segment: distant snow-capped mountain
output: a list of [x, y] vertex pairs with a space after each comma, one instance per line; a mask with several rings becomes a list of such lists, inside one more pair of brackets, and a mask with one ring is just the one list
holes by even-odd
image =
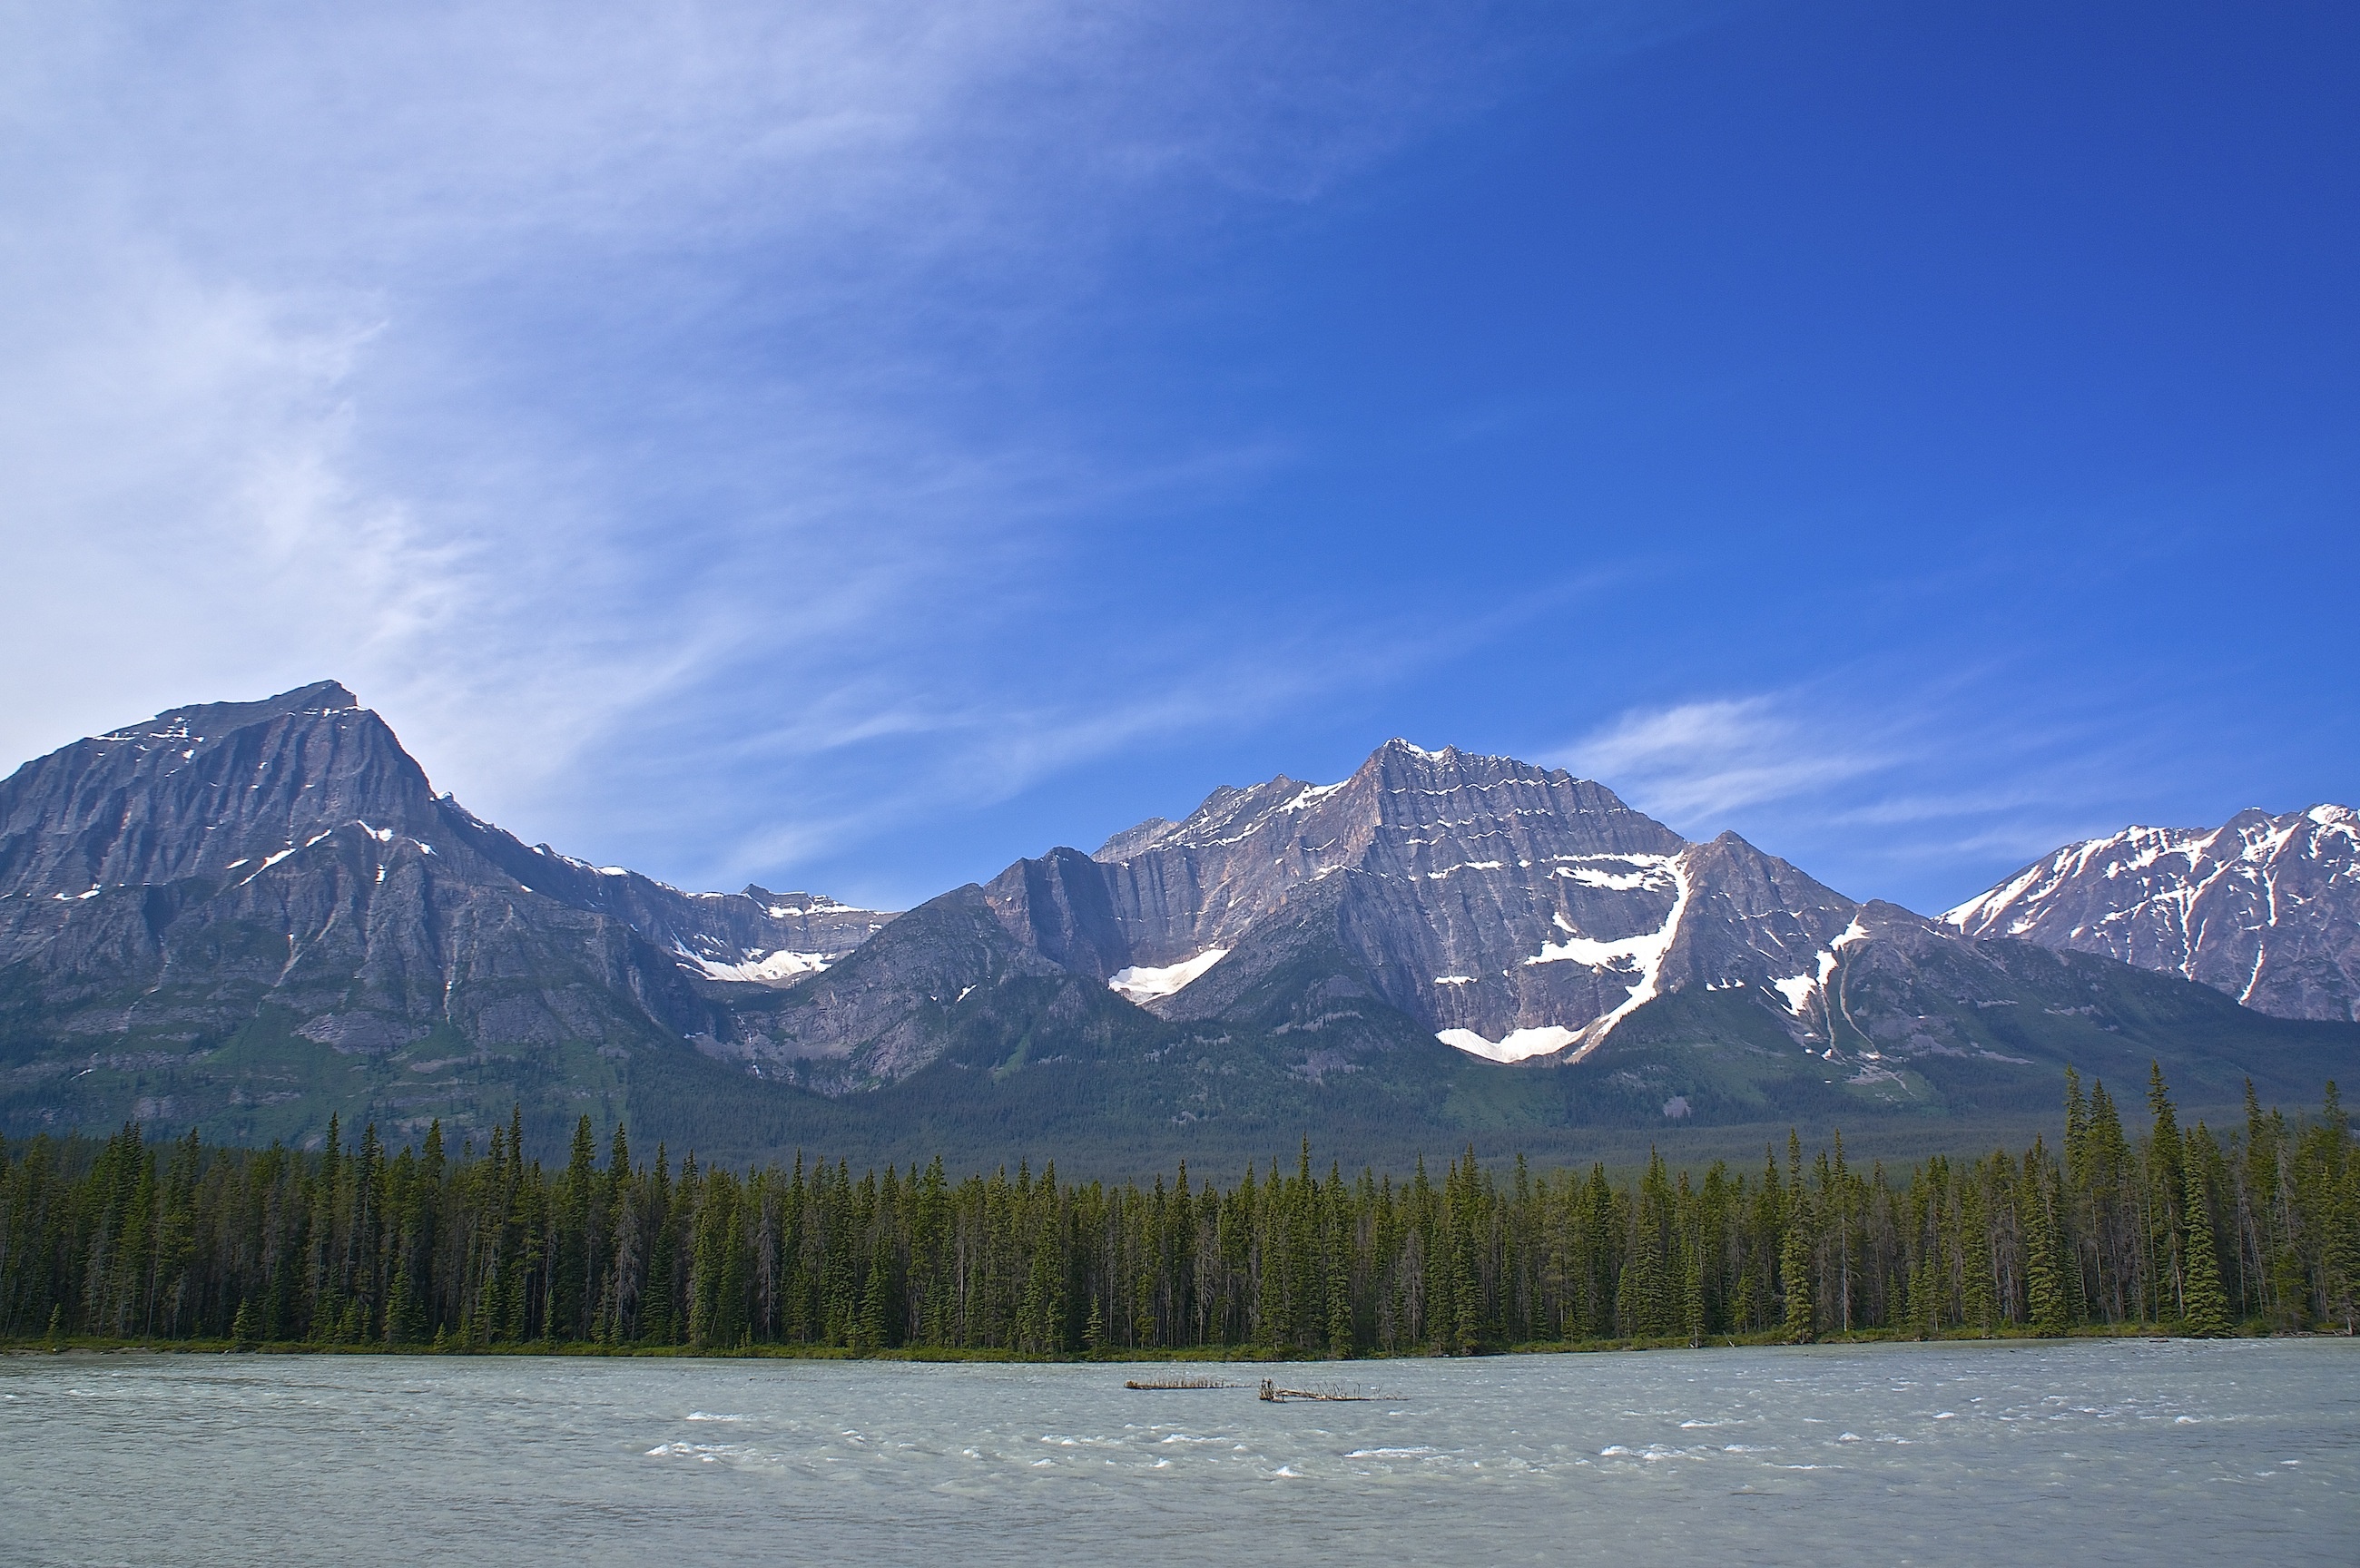
[[[1302, 908], [1332, 905], [1333, 931], [1377, 979], [1384, 998], [1461, 1051], [1502, 1062], [1591, 1049], [1650, 999], [1688, 984], [1750, 985], [1799, 1003], [1860, 907], [1732, 834], [1699, 845], [1631, 808], [1602, 784], [1514, 760], [1393, 740], [1341, 782], [1312, 786], [1283, 777], [1247, 789], [1219, 789], [1181, 823], [1149, 822], [1115, 836], [1097, 853], [1125, 964], [1109, 981], [1165, 1017], [1200, 1016], [1289, 957]], [[1031, 891], [1003, 878], [995, 900], [1013, 909]]]
[[685, 893], [618, 866], [600, 866], [522, 843], [437, 793], [383, 720], [331, 681], [257, 702], [190, 706], [74, 743], [0, 779], [0, 989], [9, 999], [5, 1059], [21, 1063], [0, 1089], [34, 1095], [42, 1116], [69, 1116], [43, 1084], [130, 1083], [157, 1116], [367, 1092], [415, 1120], [492, 1096], [487, 1069], [501, 1062], [544, 1080], [579, 1070], [545, 1057], [607, 1062], [652, 1041], [675, 1046], [712, 1017], [702, 984], [808, 974], [852, 950], [892, 917], [802, 893]]
[[1706, 1039], [1747, 1040], [1826, 1059], [1829, 1069], [1896, 1083], [1908, 1058], [1994, 1059], [2007, 1009], [2058, 1001], [1994, 954], [1898, 906], [1850, 899], [1732, 833], [1696, 844], [1629, 807], [1602, 784], [1514, 760], [1393, 740], [1340, 782], [1312, 785], [1288, 778], [1217, 790], [1181, 822], [1154, 818], [1112, 837], [1092, 856], [1067, 848], [1018, 862], [987, 884], [953, 890], [888, 926], [839, 968], [797, 985], [774, 1006], [740, 1010], [736, 1045], [750, 1063], [833, 1092], [908, 1077], [938, 1059], [967, 1014], [1011, 977], [1080, 977], [1172, 1024], [1262, 1034], [1291, 1071], [1312, 1078], [1368, 1066], [1368, 1053], [1409, 1029], [1490, 1062], [1584, 1062], [1655, 1004], [1691, 998]]
[[[563, 1146], [582, 1116], [703, 1150], [780, 1151], [808, 1143], [912, 1157], [947, 1137], [981, 1160], [1054, 1135], [1101, 1148], [1351, 1129], [1399, 1152], [1484, 1126], [1525, 1129], [2045, 1109], [2064, 1064], [2136, 1077], [2154, 1061], [2219, 1104], [2248, 1080], [2306, 1091], [2360, 1051], [2360, 1027], [2264, 1018], [2208, 988], [2220, 950], [2247, 996], [2351, 997], [2353, 813], [2243, 820], [2197, 844], [2153, 834], [2108, 856], [2080, 845], [1941, 924], [1887, 903], [1851, 899], [1732, 833], [1692, 843], [1592, 781], [1504, 757], [1387, 742], [1344, 780], [1218, 789], [1180, 822], [1151, 818], [1088, 854], [1059, 847], [895, 916], [804, 893], [694, 893], [522, 842], [437, 793], [386, 724], [325, 681], [261, 702], [191, 706], [71, 745], [0, 780], [0, 1132], [191, 1124], [229, 1139], [318, 1141], [334, 1116], [473, 1138], [519, 1114], [537, 1147]], [[2090, 913], [2135, 963], [2039, 944], [2069, 870], [2133, 910], [2178, 903], [2187, 953], [2131, 941], [2138, 921]]]
[[1940, 917], [1944, 923], [1971, 938], [2003, 936], [2057, 949], [2103, 954], [2140, 967], [2198, 980], [2264, 1013], [2292, 1018], [2360, 1020], [2360, 813], [2341, 805], [2325, 804], [2278, 816], [2249, 809], [2217, 829], [2132, 826], [2113, 835], [2066, 845]]

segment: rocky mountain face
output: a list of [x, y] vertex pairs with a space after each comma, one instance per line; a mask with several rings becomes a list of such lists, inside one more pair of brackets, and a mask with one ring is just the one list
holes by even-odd
[[[1894, 905], [1850, 899], [1732, 834], [1694, 844], [1630, 808], [1601, 785], [1515, 761], [1391, 742], [1339, 784], [1286, 779], [1217, 791], [1182, 822], [1153, 819], [1113, 837], [1092, 856], [1061, 848], [921, 907], [829, 973], [731, 1020], [742, 1031], [727, 1044], [749, 1065], [833, 1094], [876, 1088], [923, 1072], [1011, 979], [1057, 983], [1068, 1020], [1105, 1015], [1109, 992], [1196, 1040], [1253, 1038], [1284, 1072], [1313, 1083], [1369, 1071], [1399, 1072], [1404, 1039], [1430, 1040], [1481, 1062], [1593, 1065], [1653, 1082], [1626, 1058], [1666, 1043], [1738, 1048], [1783, 1061], [1771, 1077], [1798, 1074], [1886, 1108], [1936, 1108], [1961, 1073], [2050, 1077], [2064, 1060], [2101, 1061], [2158, 1044], [2167, 1017], [2191, 1039], [2241, 1027], [2202, 1001], [2120, 975], [2103, 982], [2015, 941], [1978, 941]], [[2114, 1008], [2146, 1016], [2126, 1033]]]
[[715, 979], [777, 980], [814, 970], [864, 941], [889, 918], [804, 894], [685, 894], [617, 867], [598, 868], [515, 840], [437, 794], [381, 719], [326, 681], [261, 702], [191, 707], [69, 746], [0, 781], [0, 1001], [13, 1020], [0, 1055], [8, 1097], [61, 1117], [123, 1081], [169, 1080], [171, 1089], [132, 1096], [141, 1116], [260, 1116], [269, 1105], [360, 1095], [398, 1125], [464, 1106], [525, 1080], [554, 1075], [612, 1090], [616, 1057], [708, 1028]]
[[2111, 836], [2066, 845], [1940, 917], [1946, 925], [1971, 938], [2003, 936], [2054, 949], [2092, 953], [2205, 984], [2260, 1012], [2287, 1018], [2360, 1020], [2360, 811], [2330, 804], [2277, 816], [2248, 809], [2217, 829], [2133, 827]]
[[[1379, 749], [1348, 780], [1321, 787], [1286, 779], [1217, 791], [1183, 822], [1142, 822], [1087, 856], [1068, 848], [1016, 863], [989, 884], [947, 894], [863, 953], [856, 964], [806, 988], [809, 1004], [785, 1006], [778, 1036], [749, 1043], [757, 1058], [846, 1062], [848, 1083], [890, 1078], [925, 1064], [909, 1036], [909, 1010], [963, 995], [1007, 972], [1084, 976], [1169, 1020], [1211, 1019], [1315, 948], [1352, 973], [1347, 983], [1448, 1045], [1496, 1062], [1587, 1051], [1665, 989], [1690, 984], [1812, 986], [1859, 907], [1733, 835], [1693, 845], [1595, 783], [1505, 758], [1424, 750], [1398, 739]], [[956, 961], [933, 934], [956, 913]]]
[[[1238, 1151], [1313, 1132], [1389, 1156], [1491, 1135], [1537, 1149], [1579, 1129], [2045, 1112], [2064, 1063], [2138, 1078], [2154, 1058], [2198, 1094], [2234, 1102], [2245, 1076], [2304, 1094], [2360, 1045], [2360, 1026], [2267, 1018], [2187, 979], [1848, 898], [1732, 834], [1690, 843], [1590, 781], [1508, 759], [1389, 742], [1344, 781], [1218, 789], [1181, 822], [1150, 820], [1088, 854], [1062, 847], [894, 917], [803, 893], [689, 893], [522, 843], [437, 794], [381, 720], [326, 682], [260, 702], [193, 707], [71, 746], [0, 782], [0, 1131], [109, 1127], [128, 1116], [235, 1138], [318, 1138], [331, 1111], [412, 1135], [435, 1116], [461, 1134], [524, 1109], [530, 1136], [556, 1143], [578, 1117], [744, 1156], [815, 1147], [903, 1160], [947, 1150], [989, 1162], [1010, 1149]], [[2295, 909], [2326, 918], [2338, 868], [2270, 883], [2280, 920], [2245, 961], [2272, 975]], [[2316, 866], [2349, 818], [2310, 815]]]
[[[1184, 822], [1120, 833], [1097, 855], [1115, 925], [1130, 940], [1109, 979], [1167, 1017], [1204, 1016], [1291, 951], [1278, 934], [1299, 923], [1279, 912], [1305, 898], [1332, 905], [1336, 933], [1386, 1001], [1462, 1051], [1500, 1062], [1594, 1049], [1624, 1018], [1667, 990], [1692, 984], [1769, 985], [1808, 975], [1850, 924], [1857, 906], [1733, 834], [1697, 845], [1627, 806], [1604, 786], [1507, 758], [1424, 749], [1394, 740], [1340, 784], [1316, 787], [1283, 779], [1245, 790], [1218, 791]], [[1011, 874], [990, 888], [996, 906], [1038, 923], [1032, 886], [1015, 887]]]

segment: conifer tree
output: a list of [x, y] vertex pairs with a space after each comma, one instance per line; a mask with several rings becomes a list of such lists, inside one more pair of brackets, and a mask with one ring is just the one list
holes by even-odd
[[2158, 1063], [2151, 1062], [2148, 1101], [2153, 1119], [2147, 1148], [2149, 1214], [2147, 1241], [2154, 1254], [2155, 1312], [2159, 1319], [2168, 1315], [2186, 1318], [2185, 1277], [2184, 1154], [2174, 1105]]
[[2186, 1226], [2183, 1332], [2191, 1337], [2225, 1337], [2231, 1331], [2227, 1299], [2219, 1268], [2203, 1161], [2195, 1157], [2196, 1132], [2185, 1134], [2189, 1145], [2183, 1167], [2189, 1182], [2184, 1198]]
[[1965, 1179], [1957, 1189], [1956, 1245], [1960, 1256], [1961, 1303], [1963, 1323], [1987, 1335], [1994, 1332], [1999, 1323], [1999, 1307], [1992, 1253], [1991, 1213], [1979, 1164], [1969, 1166]]
[[2037, 1333], [2049, 1338], [2065, 1334], [2068, 1323], [2065, 1290], [2060, 1267], [2060, 1228], [2053, 1193], [2047, 1183], [2037, 1142], [2035, 1150], [2027, 1156], [2026, 1178], [2019, 1191], [2026, 1200], [2026, 1279], [2029, 1318]]
[[1806, 1194], [1801, 1174], [1801, 1157], [1798, 1135], [1790, 1130], [1784, 1227], [1780, 1250], [1780, 1279], [1785, 1297], [1785, 1334], [1790, 1343], [1809, 1343], [1816, 1335], [1816, 1314], [1809, 1265], [1811, 1252]]

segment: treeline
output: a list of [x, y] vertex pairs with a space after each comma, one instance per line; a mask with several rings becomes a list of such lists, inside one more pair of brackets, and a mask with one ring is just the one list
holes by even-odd
[[0, 1336], [448, 1347], [553, 1345], [997, 1350], [1040, 1356], [1229, 1346], [1256, 1354], [1458, 1353], [1539, 1342], [2001, 1330], [2062, 1334], [2080, 1324], [2158, 1325], [2209, 1335], [2246, 1329], [2354, 1331], [2360, 1268], [2360, 1160], [2332, 1083], [2322, 1116], [2293, 1122], [2248, 1100], [2243, 1129], [2182, 1128], [2158, 1072], [2150, 1081], [2146, 1127], [2131, 1136], [2106, 1089], [2068, 1075], [2063, 1144], [1962, 1161], [1937, 1158], [1900, 1177], [1848, 1163], [1840, 1137], [1807, 1162], [1795, 1138], [1753, 1178], [1717, 1164], [1696, 1181], [1655, 1159], [1636, 1182], [1611, 1185], [1604, 1172], [1491, 1171], [1468, 1157], [1406, 1179], [1312, 1171], [1307, 1144], [1293, 1172], [1251, 1169], [1226, 1189], [1180, 1171], [1170, 1184], [1064, 1184], [1052, 1169], [949, 1181], [941, 1165], [853, 1175], [841, 1160], [739, 1173], [666, 1156], [637, 1162], [619, 1127], [602, 1161], [585, 1117], [561, 1170], [524, 1158], [516, 1123], [454, 1158], [436, 1126], [417, 1147], [389, 1153], [372, 1125], [351, 1145], [334, 1126], [318, 1152], [148, 1143], [135, 1124], [106, 1142], [0, 1141]]

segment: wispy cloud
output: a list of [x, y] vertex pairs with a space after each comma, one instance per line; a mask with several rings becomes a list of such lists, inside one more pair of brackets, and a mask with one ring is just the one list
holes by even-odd
[[[602, 855], [650, 855], [675, 876], [795, 855], [951, 795], [1003, 792], [1146, 735], [1239, 723], [1324, 681], [1366, 680], [1368, 659], [1295, 660], [1243, 610], [1163, 626], [1125, 618], [1126, 657], [1023, 650], [1043, 615], [1076, 616], [1065, 564], [1102, 518], [1213, 496], [1275, 459], [1265, 433], [1112, 442], [1033, 388], [1131, 306], [1105, 288], [1121, 255], [1303, 203], [1495, 93], [1516, 71], [1516, 29], [1451, 5], [1096, 7], [1049, 0], [871, 5], [224, 6], [172, 14], [104, 4], [22, 13], [0, 84], [10, 223], [0, 245], [0, 535], [13, 580], [40, 585], [0, 626], [0, 659], [39, 673], [0, 707], [0, 748], [27, 756], [128, 713], [336, 674], [354, 683], [477, 809]], [[1627, 39], [1620, 5], [1599, 10], [1600, 48]], [[792, 791], [756, 774], [796, 768]]]
[[2137, 811], [2143, 782], [2167, 763], [2169, 730], [2117, 710], [2096, 715], [2059, 704], [2046, 711], [1994, 696], [2000, 672], [1984, 667], [1907, 685], [1865, 681], [1857, 669], [1785, 691], [1704, 698], [1623, 713], [1571, 743], [1549, 760], [1607, 783], [1637, 807], [1698, 839], [1732, 829], [1854, 896], [1880, 896], [1935, 909], [1964, 898], [2001, 874], [2068, 841], [2117, 830]]
[[1610, 781], [1669, 819], [1688, 822], [1725, 818], [1738, 810], [1813, 794], [1891, 768], [1901, 757], [1890, 747], [1825, 724], [1814, 724], [1789, 700], [1759, 695], [1691, 702], [1658, 709], [1628, 712], [1571, 745], [1556, 761], [1561, 766]]

